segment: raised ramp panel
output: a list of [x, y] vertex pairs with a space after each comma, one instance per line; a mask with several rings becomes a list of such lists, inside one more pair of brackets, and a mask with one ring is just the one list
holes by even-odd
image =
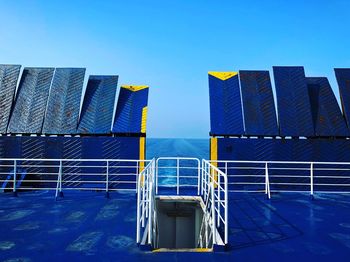
[[44, 122], [43, 131], [44, 134], [75, 134], [77, 129], [80, 106], [81, 97], [85, 73], [85, 68], [56, 68], [52, 84], [48, 101], [47, 110]]
[[271, 84], [270, 76], [268, 71], [248, 71], [244, 70], [239, 72], [241, 88], [245, 129], [245, 134], [249, 136], [278, 136], [278, 128], [274, 101]]
[[0, 65], [0, 134], [5, 134], [6, 133], [11, 111], [18, 79], [20, 71], [21, 65]]
[[341, 101], [342, 110], [345, 117], [348, 128], [350, 127], [350, 68], [335, 68], [335, 73], [339, 88], [339, 92]]
[[288, 136], [297, 137], [301, 136], [306, 137], [310, 137], [314, 136], [314, 130], [309, 96], [303, 67], [280, 67], [278, 66], [273, 68], [274, 77], [277, 97], [278, 114], [280, 133], [281, 136]]
[[117, 106], [114, 123], [112, 131], [113, 133], [122, 134], [146, 134], [147, 107], [149, 87], [147, 86], [121, 86]]
[[342, 114], [338, 104], [336, 98], [326, 77], [307, 77], [307, 83], [308, 87], [312, 113], [315, 130], [315, 136], [321, 136], [344, 137], [349, 135], [349, 131], [347, 128], [345, 120]]
[[46, 107], [51, 83], [54, 71], [54, 68], [24, 68], [19, 87], [17, 93], [15, 102], [8, 128], [8, 133], [12, 133], [37, 134], [41, 134]]
[[118, 80], [118, 76], [96, 76], [90, 76], [88, 82], [85, 94], [77, 133], [82, 134], [110, 134], [111, 132], [112, 119], [114, 108], [115, 97], [117, 86]]
[[244, 134], [242, 107], [241, 99], [238, 76], [238, 72], [208, 72], [209, 82], [210, 108], [210, 117], [211, 129], [210, 134], [213, 136], [225, 135], [240, 136]]

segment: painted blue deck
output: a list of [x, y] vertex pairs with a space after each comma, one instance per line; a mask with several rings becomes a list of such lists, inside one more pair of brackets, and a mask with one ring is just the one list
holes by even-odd
[[230, 247], [228, 252], [218, 253], [153, 253], [140, 251], [135, 243], [135, 194], [111, 194], [111, 199], [106, 199], [102, 193], [85, 192], [71, 192], [65, 194], [65, 198], [57, 202], [53, 201], [53, 192], [30, 193], [21, 193], [17, 199], [7, 194], [0, 195], [0, 256], [2, 260], [23, 258], [17, 261], [135, 261], [180, 261], [180, 259], [200, 259], [204, 261], [265, 261], [269, 260], [276, 261], [346, 261], [350, 251], [350, 204], [348, 196], [340, 195], [318, 195], [315, 200], [310, 200], [308, 196], [303, 194], [287, 194], [273, 195], [271, 200], [266, 200], [262, 194], [235, 194], [230, 196], [229, 207], [229, 233]]

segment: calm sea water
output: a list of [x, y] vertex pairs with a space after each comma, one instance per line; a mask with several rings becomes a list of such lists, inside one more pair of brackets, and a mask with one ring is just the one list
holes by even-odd
[[201, 159], [209, 159], [209, 139], [167, 139], [161, 138], [163, 139], [153, 138], [147, 138], [146, 147], [146, 155], [148, 160], [154, 157], [193, 157]]
[[[147, 159], [162, 157], [192, 157], [200, 159], [209, 159], [209, 139], [158, 139], [154, 138], [152, 139], [147, 139], [146, 150], [147, 150], [146, 155]], [[164, 186], [165, 185], [176, 185], [176, 168], [168, 168], [176, 166], [176, 161], [172, 160], [162, 160], [159, 164], [159, 184]], [[180, 184], [196, 185], [198, 180], [196, 178], [192, 178], [197, 176], [197, 170], [189, 169], [181, 169], [180, 172]], [[183, 160], [181, 162], [182, 166], [192, 166], [196, 163], [192, 161]]]

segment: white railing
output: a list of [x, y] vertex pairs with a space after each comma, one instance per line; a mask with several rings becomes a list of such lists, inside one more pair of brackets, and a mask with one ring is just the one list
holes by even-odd
[[56, 193], [56, 197], [65, 190], [85, 190], [104, 191], [108, 193], [110, 191], [136, 191], [137, 187], [137, 176], [140, 171], [140, 167], [145, 166], [151, 161], [147, 160], [114, 159], [0, 159], [0, 186], [3, 191], [10, 190], [14, 192], [21, 190], [54, 190]]
[[272, 192], [304, 192], [308, 193], [312, 196], [316, 193], [350, 193], [350, 163], [346, 162], [316, 162], [294, 161], [227, 161], [222, 160], [218, 161], [209, 161], [216, 166], [222, 171], [227, 174], [228, 180], [228, 192], [264, 192], [269, 199]]
[[[137, 228], [136, 239], [138, 244], [145, 242], [144, 244], [153, 244], [152, 242], [156, 233], [155, 231], [156, 229], [155, 225], [156, 221], [156, 214], [154, 206], [155, 188], [155, 160], [153, 159], [148, 164], [143, 171], [139, 174], [137, 182]], [[147, 239], [142, 240], [141, 237], [147, 237]]]
[[216, 167], [206, 160], [202, 160], [202, 168], [201, 193], [202, 197], [207, 209], [206, 210], [203, 221], [208, 224], [203, 226], [210, 227], [210, 230], [205, 230], [206, 247], [211, 243], [218, 244], [218, 239], [216, 239], [217, 234], [220, 227], [222, 227], [223, 234], [222, 239], [225, 245], [228, 243], [228, 198], [227, 177], [225, 173]]
[[201, 167], [199, 158], [179, 157], [161, 157], [156, 159], [156, 192], [158, 195], [158, 189], [159, 187], [172, 189], [176, 188], [176, 193], [177, 195], [181, 194], [181, 189], [190, 189], [196, 188], [198, 196], [200, 193], [200, 183]]

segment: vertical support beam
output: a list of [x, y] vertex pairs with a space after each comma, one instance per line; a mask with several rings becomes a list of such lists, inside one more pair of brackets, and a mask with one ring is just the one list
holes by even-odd
[[144, 170], [145, 166], [144, 159], [145, 161], [145, 137], [140, 137], [139, 146], [139, 160], [141, 160], [139, 166], [139, 173], [140, 173]]
[[[210, 160], [212, 161], [211, 164], [216, 167], [218, 166], [217, 159], [218, 161], [218, 152], [217, 139], [216, 137], [212, 137], [211, 139], [210, 137]], [[217, 183], [217, 174], [215, 170], [214, 170], [212, 174], [211, 180], [212, 179], [214, 179]]]

